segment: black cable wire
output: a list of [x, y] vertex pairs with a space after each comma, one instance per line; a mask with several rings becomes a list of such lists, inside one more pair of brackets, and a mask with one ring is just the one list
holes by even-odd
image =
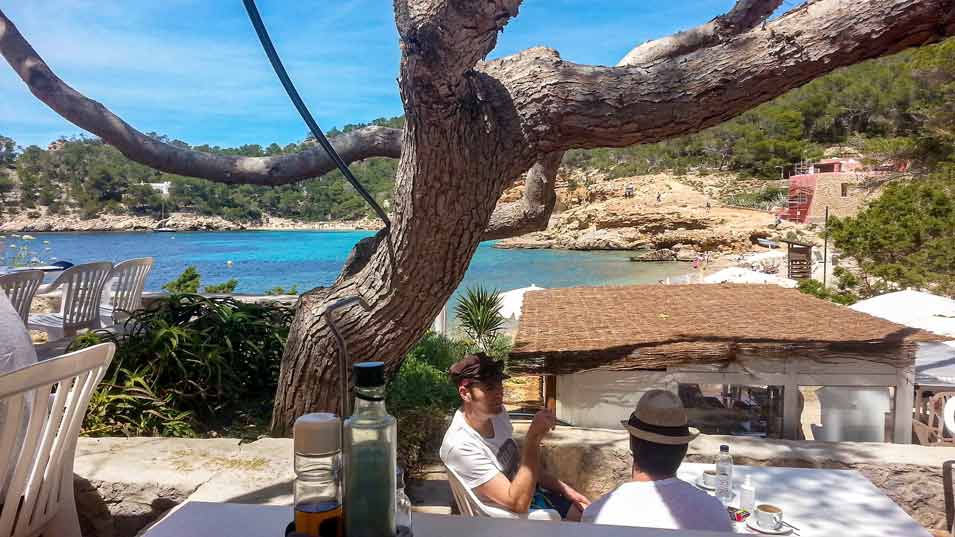
[[273, 45], [257, 9], [254, 0], [243, 0], [248, 15], [272, 66], [294, 105], [318, 142], [322, 146], [344, 176], [376, 213], [380, 219], [384, 222], [386, 233], [390, 232], [391, 223], [385, 212], [378, 204], [371, 195], [358, 181], [350, 171], [348, 167], [327, 139], [317, 123], [312, 116], [292, 83]]

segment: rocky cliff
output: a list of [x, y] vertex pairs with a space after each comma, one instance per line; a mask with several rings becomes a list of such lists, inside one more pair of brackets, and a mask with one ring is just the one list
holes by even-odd
[[687, 250], [732, 252], [750, 248], [757, 237], [767, 236], [775, 218], [767, 212], [722, 206], [718, 200], [717, 182], [725, 179], [682, 181], [666, 174], [590, 182], [582, 186], [575, 177], [565, 178], [559, 191], [559, 208], [565, 209], [553, 217], [547, 230], [501, 241], [496, 246], [503, 248], [553, 248], [585, 250], [671, 249], [676, 253]]

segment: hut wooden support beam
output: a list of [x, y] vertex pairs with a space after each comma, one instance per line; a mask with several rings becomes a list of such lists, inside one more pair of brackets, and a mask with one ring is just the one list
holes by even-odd
[[546, 409], [556, 413], [557, 411], [557, 377], [554, 375], [543, 375], [543, 386], [545, 405]]

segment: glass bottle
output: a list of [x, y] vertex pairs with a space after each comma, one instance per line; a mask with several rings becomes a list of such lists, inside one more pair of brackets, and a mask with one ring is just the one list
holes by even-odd
[[327, 413], [313, 413], [304, 415], [297, 419], [293, 427], [294, 459], [294, 526], [297, 534], [312, 537], [342, 537], [343, 532], [341, 485], [341, 421], [336, 415]]
[[725, 504], [728, 504], [733, 500], [734, 494], [732, 487], [733, 461], [729, 451], [729, 445], [721, 445], [719, 454], [716, 464], [716, 497]]
[[398, 466], [396, 474], [396, 533], [398, 537], [410, 537], [413, 535], [412, 506], [410, 499], [405, 492], [404, 470]]
[[384, 364], [380, 362], [354, 363], [353, 374], [355, 389], [355, 402], [352, 416], [345, 421], [343, 432], [345, 467], [345, 534], [349, 537], [394, 537], [396, 529], [395, 517], [396, 495], [396, 454], [397, 430], [395, 418], [387, 413], [385, 406]]

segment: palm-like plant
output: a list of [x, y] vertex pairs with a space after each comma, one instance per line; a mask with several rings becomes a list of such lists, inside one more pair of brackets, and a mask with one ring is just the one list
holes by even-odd
[[479, 285], [475, 287], [466, 289], [464, 296], [460, 297], [455, 308], [456, 316], [466, 334], [486, 353], [490, 350], [504, 324], [504, 319], [500, 312], [502, 305], [498, 291], [485, 288]]

